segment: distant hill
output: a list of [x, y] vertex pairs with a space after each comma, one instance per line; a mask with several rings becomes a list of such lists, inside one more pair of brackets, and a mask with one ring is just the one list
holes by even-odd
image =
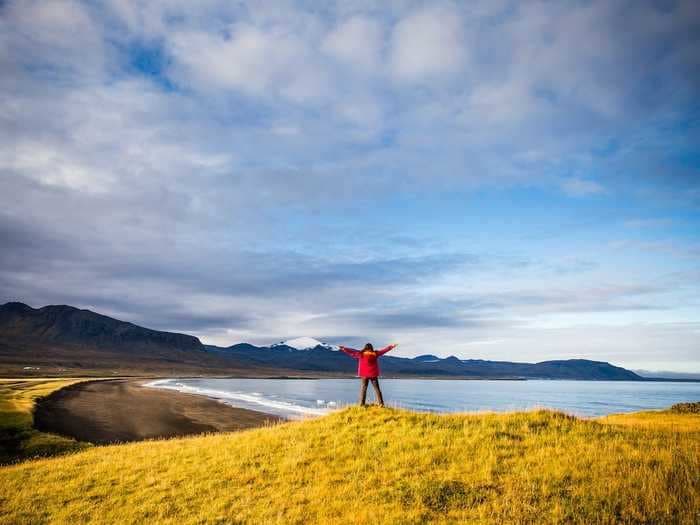
[[[108, 369], [118, 372], [173, 374], [299, 375], [352, 376], [355, 371], [355, 362], [335, 347], [307, 337], [298, 338], [269, 346], [257, 346], [246, 343], [223, 347], [202, 344], [198, 338], [189, 335], [152, 330], [86, 310], [64, 305], [51, 306], [35, 309], [23, 303], [11, 302], [0, 306], [0, 368], [7, 374], [29, 369], [101, 370]], [[453, 356], [442, 358], [429, 354], [411, 358], [388, 355], [381, 358], [384, 375], [396, 377], [420, 377], [522, 379], [644, 380], [631, 371], [603, 362], [584, 360], [547, 361], [536, 364], [464, 359]]]
[[[442, 358], [432, 355], [423, 355], [413, 358], [398, 357], [387, 354], [381, 358], [381, 367], [384, 375], [477, 378], [525, 379], [629, 380], [644, 380], [640, 376], [626, 369], [602, 362], [579, 359], [547, 361], [534, 364], [479, 360], [461, 360], [454, 356]], [[355, 362], [343, 353], [329, 349], [327, 346], [319, 345], [314, 348], [301, 350], [282, 344], [260, 347], [244, 343], [225, 348], [212, 346], [207, 347], [208, 351], [222, 355], [233, 355], [242, 363], [246, 362], [256, 366], [281, 366], [287, 369], [312, 372], [337, 372], [354, 370]]]

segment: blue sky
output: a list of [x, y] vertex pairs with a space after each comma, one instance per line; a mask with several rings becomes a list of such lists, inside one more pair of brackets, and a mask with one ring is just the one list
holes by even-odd
[[401, 342], [400, 353], [527, 361], [582, 357], [638, 368], [700, 372], [700, 9], [695, 1], [468, 2], [185, 2], [177, 1], [33, 2], [5, 1], [0, 8], [0, 241], [0, 300], [22, 300], [34, 306], [63, 303], [89, 308], [154, 328], [189, 332], [212, 344], [267, 343], [304, 335], [343, 344]]

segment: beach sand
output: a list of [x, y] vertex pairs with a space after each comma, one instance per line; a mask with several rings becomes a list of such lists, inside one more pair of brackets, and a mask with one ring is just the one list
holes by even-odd
[[221, 431], [233, 431], [262, 426], [269, 423], [280, 421], [279, 417], [250, 410], [231, 407], [202, 396], [144, 387], [145, 380], [108, 380], [81, 383], [62, 389], [39, 401], [35, 411], [35, 428], [41, 431], [55, 433], [98, 444], [133, 441], [154, 438], [170, 437]]

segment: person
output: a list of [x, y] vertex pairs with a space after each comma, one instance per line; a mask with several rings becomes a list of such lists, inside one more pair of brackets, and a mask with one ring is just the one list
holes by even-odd
[[371, 382], [375, 391], [377, 401], [380, 406], [384, 406], [384, 402], [378, 379], [380, 374], [378, 358], [397, 346], [397, 344], [392, 344], [380, 350], [375, 351], [371, 343], [367, 343], [361, 351], [339, 345], [340, 350], [351, 357], [358, 360], [358, 375], [361, 379], [361, 385], [359, 401], [361, 406], [365, 406], [367, 387], [369, 382]]

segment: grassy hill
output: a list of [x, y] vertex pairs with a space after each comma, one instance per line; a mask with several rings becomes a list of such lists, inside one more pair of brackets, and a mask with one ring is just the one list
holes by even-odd
[[689, 410], [613, 416], [596, 420], [583, 420], [550, 411], [505, 414], [435, 415], [372, 407], [343, 409], [326, 417], [237, 433], [99, 447], [56, 458], [35, 460], [0, 468], [0, 523], [311, 523], [505, 523], [697, 523], [700, 516], [700, 415]]

